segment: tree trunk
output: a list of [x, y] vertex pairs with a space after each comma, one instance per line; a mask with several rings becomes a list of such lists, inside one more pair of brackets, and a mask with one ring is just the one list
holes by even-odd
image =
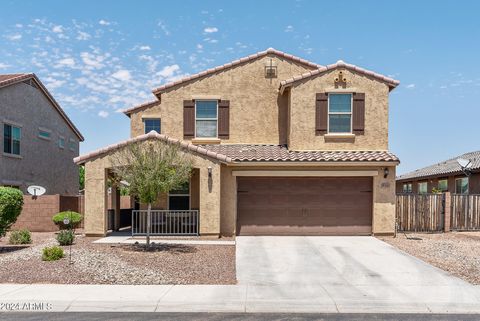
[[146, 246], [148, 249], [150, 246], [150, 242], [151, 224], [151, 203], [148, 203], [147, 216], [147, 221]]

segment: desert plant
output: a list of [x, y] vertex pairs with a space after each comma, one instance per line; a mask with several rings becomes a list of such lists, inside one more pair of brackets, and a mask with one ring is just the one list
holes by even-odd
[[151, 218], [151, 205], [157, 198], [160, 193], [167, 193], [172, 190], [180, 188], [184, 183], [188, 182], [191, 175], [193, 161], [191, 157], [188, 153], [182, 153], [178, 144], [165, 142], [151, 141], [141, 143], [135, 143], [120, 150], [113, 160], [113, 173], [114, 171], [117, 187], [121, 179], [129, 183], [130, 195], [135, 196], [143, 203], [148, 204], [147, 211], [147, 223], [146, 244], [148, 248], [150, 244]]
[[23, 204], [23, 195], [21, 191], [17, 189], [8, 187], [0, 187], [0, 237], [5, 236], [6, 232], [16, 221], [22, 210]]
[[75, 237], [75, 235], [73, 231], [71, 230], [61, 230], [57, 235], [57, 237], [56, 238], [59, 244], [59, 245], [63, 246], [72, 245], [74, 241]]
[[42, 260], [45, 261], [53, 261], [58, 260], [64, 257], [64, 252], [62, 248], [58, 246], [54, 246], [50, 247], [47, 247], [43, 249], [42, 254]]
[[28, 244], [32, 243], [30, 230], [26, 229], [21, 229], [23, 230], [17, 230], [10, 232], [9, 243], [12, 244], [16, 245], [21, 244]]
[[[60, 229], [72, 229], [78, 227], [82, 220], [82, 215], [76, 212], [72, 211], [63, 211], [65, 212], [60, 212], [53, 216], [52, 219], [54, 223], [60, 227]], [[70, 223], [66, 225], [64, 223], [64, 219], [67, 217], [70, 222]]]

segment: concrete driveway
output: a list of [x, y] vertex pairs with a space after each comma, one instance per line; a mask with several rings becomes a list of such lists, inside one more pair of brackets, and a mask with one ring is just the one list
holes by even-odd
[[237, 277], [240, 285], [247, 285], [247, 304], [252, 310], [260, 311], [276, 302], [279, 310], [295, 305], [305, 311], [317, 309], [321, 306], [325, 309], [332, 304], [337, 311], [348, 312], [364, 311], [379, 312], [433, 312], [476, 311], [480, 310], [480, 290], [470, 284], [401, 251], [373, 237], [237, 237]]

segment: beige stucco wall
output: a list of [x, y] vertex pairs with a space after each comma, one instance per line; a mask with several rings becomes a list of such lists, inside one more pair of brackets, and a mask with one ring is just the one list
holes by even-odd
[[[305, 66], [271, 55], [244, 64], [169, 90], [161, 95], [161, 103], [153, 107], [138, 112], [131, 115], [131, 137], [144, 134], [144, 129], [142, 117], [150, 117], [161, 118], [162, 133], [178, 139], [183, 139], [183, 100], [189, 100], [197, 96], [209, 96], [219, 97], [224, 100], [230, 100], [230, 138], [221, 142], [228, 143], [256, 143], [273, 144], [286, 143], [286, 108], [287, 100], [279, 95], [279, 85], [280, 81], [303, 73], [308, 70]], [[264, 73], [265, 63], [271, 60], [277, 65], [278, 78], [266, 79]]]
[[[105, 235], [106, 231], [107, 194], [106, 189], [108, 169], [112, 167], [112, 160], [115, 156], [117, 152], [112, 152], [107, 155], [90, 160], [85, 165], [85, 233], [89, 235]], [[200, 180], [199, 189], [200, 207], [200, 234], [209, 234], [220, 235], [220, 188], [221, 178], [220, 163], [199, 155], [195, 154], [193, 158], [194, 163], [193, 166], [198, 169]], [[212, 167], [212, 177], [208, 178], [208, 167]], [[155, 206], [161, 207], [163, 202], [167, 201], [161, 199]]]
[[[332, 71], [295, 85], [286, 94], [290, 94], [290, 117], [289, 140], [289, 148], [295, 150], [388, 150], [388, 101], [389, 89], [386, 84], [347, 70], [343, 70], [344, 76], [347, 80], [347, 88], [339, 90], [334, 88], [334, 80], [338, 75], [339, 70]], [[344, 140], [328, 138], [328, 136], [315, 136], [315, 111], [316, 93], [335, 91], [342, 91], [347, 92], [354, 92], [365, 93], [365, 135], [357, 135], [352, 139]]]
[[373, 187], [372, 232], [375, 234], [393, 234], [395, 222], [395, 166], [388, 166], [389, 174], [387, 178], [384, 178], [384, 167], [374, 166], [364, 166], [360, 167], [344, 166], [338, 166], [334, 167], [330, 166], [310, 167], [304, 166], [295, 168], [289, 167], [240, 167], [229, 167], [222, 165], [221, 208], [221, 235], [234, 235], [236, 227], [236, 177], [232, 176], [232, 170], [280, 170], [297, 170], [314, 171], [318, 170], [327, 171], [369, 171], [374, 170], [378, 171], [378, 175], [373, 177]]

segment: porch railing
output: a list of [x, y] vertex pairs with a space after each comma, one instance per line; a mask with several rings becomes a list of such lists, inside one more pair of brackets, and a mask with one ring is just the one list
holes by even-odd
[[[151, 210], [151, 228], [150, 235], [194, 235], [199, 235], [199, 210], [185, 210], [181, 211], [169, 210]], [[132, 236], [147, 235], [147, 210], [132, 210]]]

